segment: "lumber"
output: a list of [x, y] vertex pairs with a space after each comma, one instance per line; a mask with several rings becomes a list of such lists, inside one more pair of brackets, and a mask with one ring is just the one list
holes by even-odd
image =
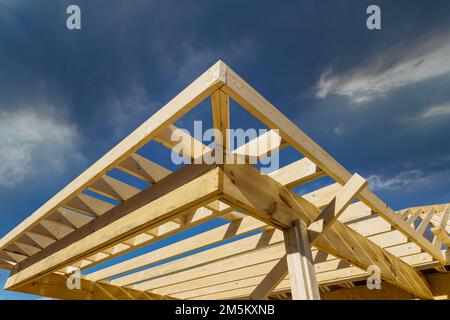
[[70, 183], [36, 211], [0, 240], [0, 248], [4, 247], [12, 242], [25, 231], [32, 227], [42, 218], [43, 218], [77, 195], [102, 176], [107, 172], [121, 163], [137, 150], [158, 135], [159, 131], [168, 125], [174, 122], [224, 84], [226, 71], [223, 62], [219, 61], [204, 73], [151, 117], [79, 176]]
[[[287, 266], [289, 273], [289, 277], [292, 299], [295, 300], [319, 300], [320, 298], [319, 289], [314, 268], [310, 242], [308, 238], [308, 230], [306, 224], [302, 221], [296, 220], [291, 227], [284, 231], [284, 238], [286, 249]], [[279, 281], [280, 282], [284, 279], [284, 275]]]
[[[276, 264], [267, 275], [262, 278], [258, 277], [257, 284], [256, 288], [254, 289], [250, 295], [250, 300], [264, 300], [268, 298], [268, 297], [279, 284], [288, 274], [287, 259], [285, 254]], [[216, 287], [218, 292], [221, 289]], [[244, 284], [245, 287], [248, 284]], [[249, 279], [254, 279], [253, 277]]]
[[[330, 155], [276, 108], [229, 67], [225, 65], [226, 71], [226, 77], [225, 84], [221, 89], [233, 99], [270, 128], [279, 130], [281, 137], [302, 154], [318, 165], [318, 167], [340, 184], [345, 184], [351, 177], [350, 173]], [[440, 251], [427, 239], [422, 235], [420, 235], [380, 199], [366, 187], [360, 194], [359, 199], [383, 217], [404, 234], [415, 241], [421, 248], [430, 254], [438, 261], [445, 263], [445, 259]]]
[[[273, 225], [285, 229], [289, 227], [293, 219], [299, 219], [305, 222], [308, 227], [320, 214], [320, 210], [313, 204], [289, 190], [271, 178], [259, 174], [256, 169], [249, 166], [225, 165], [224, 170], [224, 182], [223, 189], [225, 202]], [[338, 221], [335, 221], [324, 234], [317, 238], [315, 244], [317, 248], [350, 262], [359, 267], [365, 269], [374, 263], [380, 267], [383, 279], [411, 291], [420, 296], [426, 298], [431, 297], [427, 284], [422, 275], [393, 255], [389, 253]]]
[[109, 284], [99, 283], [88, 281], [83, 276], [80, 280], [80, 288], [71, 290], [67, 288], [67, 276], [59, 274], [52, 273], [36, 281], [20, 287], [18, 291], [24, 293], [43, 296], [56, 299], [75, 300], [173, 300], [174, 298], [159, 295], [151, 293], [145, 293], [133, 289], [116, 287]]
[[95, 281], [101, 280], [119, 275], [123, 273], [127, 273], [140, 268], [168, 259], [206, 247], [234, 237], [243, 235], [249, 232], [265, 227], [265, 224], [249, 216], [231, 222], [227, 224], [190, 237], [186, 239], [128, 260], [94, 272], [86, 276], [86, 278]]
[[[12, 288], [21, 283], [62, 268], [90, 253], [92, 254], [108, 246], [127, 239], [147, 228], [157, 226], [169, 220], [187, 209], [212, 201], [218, 195], [219, 173], [218, 169], [210, 166], [200, 165], [192, 165], [183, 168], [148, 188], [114, 208], [109, 212], [73, 232], [61, 241], [56, 242], [52, 245], [26, 260], [23, 264], [16, 265], [6, 284], [5, 288]], [[189, 198], [184, 195], [189, 194]]]

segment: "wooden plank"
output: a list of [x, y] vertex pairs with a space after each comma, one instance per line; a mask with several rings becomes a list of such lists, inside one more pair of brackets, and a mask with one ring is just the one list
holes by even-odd
[[176, 260], [170, 263], [163, 264], [119, 277], [110, 281], [111, 284], [119, 286], [125, 286], [166, 275], [184, 270], [193, 268], [199, 265], [204, 265], [211, 262], [247, 252], [253, 250], [262, 248], [282, 242], [282, 234], [278, 231], [274, 233], [270, 231], [255, 235], [238, 240], [188, 256]]
[[0, 249], [8, 245], [25, 231], [32, 227], [40, 220], [74, 197], [110, 170], [118, 165], [137, 150], [158, 135], [159, 131], [168, 125], [174, 122], [224, 84], [226, 71], [223, 62], [219, 61], [198, 78], [139, 127], [74, 180], [70, 183], [30, 216], [0, 240]]
[[250, 295], [250, 300], [266, 300], [271, 293], [288, 274], [287, 259], [285, 254], [278, 262], [266, 276], [259, 280], [257, 287], [254, 289]]
[[230, 222], [229, 224], [223, 225], [199, 234], [150, 252], [94, 272], [86, 276], [86, 278], [93, 281], [97, 281], [112, 277], [138, 269], [155, 263], [200, 249], [234, 237], [243, 235], [249, 232], [265, 227], [265, 224], [251, 217], [245, 217], [245, 218]]
[[[445, 236], [446, 232], [448, 234], [446, 230], [447, 230], [447, 226], [450, 214], [450, 205], [448, 204], [443, 208], [441, 220], [438, 225], [432, 228], [431, 230], [435, 236], [434, 235], [433, 244], [434, 244], [436, 248], [441, 249], [442, 243], [448, 241], [448, 240]], [[448, 249], [450, 245], [450, 243], [446, 243]]]
[[6, 288], [14, 288], [19, 284], [37, 277], [50, 273], [74, 262], [89, 254], [93, 254], [109, 246], [132, 237], [151, 226], [157, 226], [169, 220], [189, 208], [214, 200], [219, 193], [219, 170], [210, 166], [200, 165], [192, 165], [184, 167], [126, 201], [115, 207], [108, 213], [96, 219], [70, 234], [61, 241], [56, 242], [25, 261], [21, 264], [16, 266], [8, 279]]
[[[119, 249], [116, 245], [112, 251], [108, 250], [111, 259], [115, 256], [124, 254], [131, 251], [160, 240], [203, 223], [209, 220], [217, 217], [221, 217], [222, 212], [218, 211], [213, 211], [204, 207], [196, 209], [186, 210], [186, 214], [182, 213], [185, 220], [184, 224], [180, 225], [171, 221], [162, 224], [155, 228], [145, 230], [142, 234], [138, 234], [137, 236], [123, 241], [123, 243], [128, 245], [130, 247], [122, 247]], [[141, 238], [146, 236], [153, 237], [147, 241], [140, 241], [136, 242], [136, 238]], [[89, 267], [102, 262], [104, 260], [98, 260]], [[228, 212], [228, 207], [223, 212]]]
[[339, 190], [327, 206], [323, 209], [321, 211], [318, 217], [308, 226], [308, 239], [313, 245], [317, 237], [326, 232], [326, 231], [339, 217], [363, 188], [367, 185], [367, 181], [357, 174], [354, 174], [350, 180]]
[[[230, 67], [226, 66], [226, 83], [221, 89], [237, 102], [270, 128], [275, 129], [279, 129], [281, 137], [286, 140], [289, 144], [305, 156], [317, 164], [323, 171], [337, 182], [342, 185], [346, 183], [351, 177], [351, 174], [331, 156], [268, 101], [240, 77]], [[366, 187], [360, 194], [359, 199], [370, 207], [408, 237], [415, 240], [418, 245], [440, 262], [444, 263], [445, 259], [440, 250], [434, 247], [431, 242], [422, 235], [418, 235], [413, 228], [407, 224], [380, 199]]]
[[420, 234], [423, 234], [430, 223], [430, 222], [432, 218], [436, 212], [433, 206], [428, 212], [427, 214], [420, 224], [417, 228], [417, 232]]
[[[268, 274], [265, 276], [258, 276], [246, 278], [230, 282], [221, 283], [214, 286], [203, 287], [188, 291], [180, 292], [173, 295], [175, 297], [179, 299], [198, 299], [197, 297], [217, 294], [237, 290], [235, 289], [248, 288], [250, 287], [255, 288], [250, 294], [249, 297], [250, 300], [266, 300], [268, 297], [259, 299], [251, 296], [258, 288], [260, 283], [264, 283], [264, 280], [270, 275]], [[270, 291], [272, 292], [275, 288]], [[278, 282], [277, 286], [280, 284]]]
[[117, 166], [118, 169], [136, 177], [140, 179], [151, 183], [155, 183], [171, 173], [169, 170], [141, 156], [135, 153], [128, 157]]
[[159, 134], [154, 140], [158, 142], [166, 147], [171, 150], [175, 152], [183, 151], [182, 155], [192, 160], [198, 158], [211, 151], [211, 148], [205, 145], [200, 141], [189, 135], [189, 133], [184, 131], [172, 124], [163, 129]]
[[24, 234], [28, 237], [28, 238], [34, 241], [39, 247], [44, 248], [55, 242], [56, 239], [40, 233], [33, 231], [29, 231]]
[[139, 189], [134, 187], [119, 180], [111, 177], [107, 175], [105, 175], [90, 185], [88, 189], [92, 191], [115, 200], [122, 201], [129, 199], [140, 191]]
[[[152, 292], [165, 295], [167, 294], [179, 298], [184, 299], [217, 292], [219, 287], [226, 288], [239, 288], [241, 281], [258, 278], [261, 282], [268, 273], [272, 270], [278, 261], [271, 260], [270, 256], [264, 253], [264, 249], [259, 251], [262, 256], [266, 257], [267, 261], [256, 265], [250, 264], [234, 270], [224, 271], [228, 265], [233, 263], [239, 257], [233, 257], [211, 265], [209, 269], [200, 270], [188, 276], [183, 277], [184, 281], [180, 282], [180, 276], [183, 274], [173, 274], [168, 276], [176, 279], [172, 283], [160, 288], [153, 289]], [[356, 267], [346, 267], [350, 264], [329, 257], [326, 262], [315, 263], [315, 269], [319, 285], [339, 284], [350, 281], [365, 280], [369, 276], [367, 272]], [[424, 258], [422, 255], [429, 255], [423, 252], [420, 256], [416, 254], [414, 258], [406, 257], [408, 263], [415, 265], [419, 265]], [[213, 268], [222, 270], [221, 274], [215, 274], [210, 271]], [[279, 247], [279, 251], [276, 255], [278, 256], [285, 252], [283, 247]], [[164, 284], [168, 284], [166, 277], [159, 278]], [[322, 272], [327, 269], [330, 272]], [[255, 287], [259, 282], [254, 283]], [[158, 283], [156, 278], [154, 283]]]
[[[262, 279], [272, 270], [282, 257], [283, 255], [276, 259], [263, 253], [267, 260], [256, 264], [251, 263], [247, 266], [243, 265], [238, 268], [227, 268], [231, 265], [236, 264], [239, 257], [234, 257], [225, 260], [220, 263], [214, 263], [214, 269], [206, 268], [202, 270], [198, 269], [192, 274], [186, 276], [181, 273], [175, 274], [161, 278], [164, 281], [163, 286], [151, 289], [152, 292], [164, 295], [179, 296], [178, 294], [182, 292], [186, 293], [186, 297], [190, 292], [204, 288], [208, 293], [212, 293], [216, 291], [216, 287], [222, 284], [234, 283], [240, 280], [245, 279], [259, 277]], [[221, 268], [219, 273], [213, 273], [217, 268]], [[278, 247], [284, 252], [284, 245]], [[155, 286], [160, 286], [155, 282]], [[277, 252], [277, 257], [280, 255]]]
[[[188, 279], [177, 285], [170, 285], [166, 288], [162, 288], [155, 291], [156, 292], [164, 294], [171, 294], [178, 292], [178, 290], [183, 291], [200, 288], [204, 283], [208, 286], [212, 286], [229, 281], [230, 283], [240, 279], [266, 274], [263, 272], [259, 272], [265, 270], [265, 268], [261, 266], [260, 270], [242, 267], [240, 272], [235, 272], [235, 278], [229, 278], [227, 274], [221, 274], [221, 277], [209, 276], [203, 281], [187, 280]], [[336, 270], [350, 265], [348, 264], [344, 265], [340, 260], [330, 255], [327, 256], [327, 260], [323, 262], [319, 259], [317, 259], [317, 250], [313, 249], [313, 256], [315, 263], [315, 273], [321, 273], [327, 271]], [[420, 248], [413, 243], [407, 243], [405, 248], [400, 252], [401, 247], [397, 249], [397, 254], [401, 256], [420, 252]], [[224, 259], [220, 265], [215, 265], [214, 268], [221, 268], [221, 265], [228, 265], [229, 263], [228, 259]], [[203, 275], [198, 273], [189, 276], [194, 277], [200, 276], [203, 277], [209, 272], [208, 268]], [[374, 217], [369, 220], [380, 219], [386, 224], [386, 221], [378, 217]], [[284, 248], [280, 247], [280, 254], [284, 252]], [[379, 231], [373, 230], [374, 235], [380, 232]], [[355, 222], [356, 225], [362, 222]], [[397, 247], [392, 247], [388, 250], [396, 248]], [[397, 231], [403, 238], [404, 236]], [[270, 269], [270, 268], [265, 271], [267, 273]], [[348, 227], [352, 227], [351, 223]], [[248, 270], [248, 272], [244, 272], [244, 270]], [[416, 246], [414, 247], [410, 248], [410, 246]], [[375, 238], [374, 241], [378, 241]], [[168, 262], [169, 264], [173, 262]]]
[[15, 263], [5, 260], [0, 260], [0, 269], [10, 270], [13, 266]]
[[40, 223], [43, 227], [47, 229], [52, 235], [58, 239], [60, 239], [67, 235], [75, 230], [74, 228], [58, 222], [51, 220], [45, 219], [40, 222]]
[[130, 286], [135, 289], [144, 291], [148, 291], [189, 280], [204, 278], [209, 275], [217, 275], [221, 276], [221, 273], [228, 271], [235, 270], [242, 272], [241, 268], [251, 266], [258, 265], [265, 262], [274, 260], [278, 261], [285, 253], [283, 243], [279, 243], [259, 250], [254, 250], [243, 254], [237, 255], [226, 260], [227, 264], [222, 261], [215, 261], [205, 265], [202, 265], [167, 275], [163, 277], [152, 279]]
[[[255, 288], [255, 286], [248, 286], [250, 287], [245, 287], [232, 290], [222, 291], [224, 292], [218, 292], [206, 295], [196, 296], [187, 300], [218, 300], [241, 299], [247, 299], [251, 293]], [[281, 281], [279, 285], [274, 289], [274, 293], [282, 291], [289, 291], [289, 280], [285, 280]]]
[[271, 177], [275, 179], [288, 188], [291, 188], [311, 181], [324, 176], [324, 172], [319, 169], [313, 162], [306, 158], [301, 159], [296, 161], [269, 174]]
[[219, 155], [215, 154], [216, 162], [218, 164], [222, 164], [226, 161], [226, 157], [229, 152], [230, 141], [229, 140], [228, 131], [230, 128], [229, 101], [229, 97], [219, 89], [213, 93], [211, 97], [213, 126], [215, 130], [215, 151], [220, 153], [220, 158], [218, 158]]
[[444, 243], [447, 247], [448, 249], [450, 246], [450, 236], [442, 226], [438, 226], [440, 227], [434, 227], [431, 229], [433, 233], [441, 243]]
[[407, 218], [406, 223], [412, 226], [413, 227], [414, 227], [414, 223], [415, 221], [419, 216], [421, 212], [421, 209], [417, 209], [412, 215]]
[[[249, 166], [224, 165], [224, 201], [231, 205], [275, 226], [286, 229], [293, 218], [302, 220], [308, 225], [320, 215], [320, 210], [314, 205], [286, 188], [271, 178], [260, 174], [256, 169]], [[336, 220], [327, 231], [316, 239], [316, 247], [363, 268], [376, 264], [380, 267], [382, 279], [395, 284], [426, 298], [430, 298], [430, 294], [422, 275], [405, 263]]]
[[[324, 293], [322, 295], [323, 300], [407, 300], [416, 299], [417, 297], [406, 291], [392, 285], [383, 283], [380, 290], [370, 290], [365, 286], [359, 286], [349, 289], [339, 289]], [[445, 299], [450, 299], [450, 273], [440, 274], [437, 273], [433, 274], [429, 274], [425, 275], [431, 289], [434, 299], [438, 300]]]
[[277, 130], [269, 130], [264, 133], [244, 144], [234, 149], [232, 152], [240, 162], [238, 163], [255, 163], [270, 155], [272, 152], [281, 150], [288, 145], [282, 139], [277, 132]]
[[103, 214], [115, 206], [104, 201], [88, 195], [80, 193], [80, 194], [76, 196], [67, 202], [64, 206], [67, 208], [75, 210], [86, 214], [90, 216], [95, 217], [99, 216]]
[[143, 294], [145, 293], [132, 289], [115, 287], [109, 284], [100, 284], [86, 280], [83, 276], [80, 280], [80, 288], [71, 290], [67, 288], [67, 276], [53, 273], [46, 276], [45, 277], [34, 282], [20, 287], [18, 291], [19, 292], [47, 297], [56, 299], [73, 300], [136, 300], [171, 300], [172, 298], [151, 293]]

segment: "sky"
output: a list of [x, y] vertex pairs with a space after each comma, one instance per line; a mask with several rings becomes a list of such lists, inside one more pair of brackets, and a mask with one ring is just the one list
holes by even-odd
[[[450, 25], [448, 1], [366, 1], [362, 0], [332, 1], [145, 1], [141, 0], [51, 1], [0, 0], [0, 236], [4, 235], [94, 162], [219, 59], [226, 63], [269, 100], [351, 172], [357, 172], [369, 180], [371, 189], [395, 210], [407, 207], [450, 202]], [[381, 30], [368, 30], [366, 9], [371, 3], [381, 7]], [[66, 9], [72, 3], [81, 7], [81, 30], [68, 30]], [[149, 148], [145, 155], [170, 169], [171, 163]], [[26, 298], [19, 294], [0, 291], [0, 299]], [[251, 120], [243, 112], [239, 124]], [[0, 270], [0, 286], [7, 274]]]

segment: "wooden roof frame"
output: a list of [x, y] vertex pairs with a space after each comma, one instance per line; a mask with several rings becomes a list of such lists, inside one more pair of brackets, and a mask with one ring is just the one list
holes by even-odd
[[[399, 257], [395, 250], [391, 252], [345, 223], [360, 218], [371, 218], [368, 224], [374, 224], [374, 215], [389, 225], [389, 231], [395, 231], [428, 257], [430, 266], [444, 266], [449, 262], [441, 245], [450, 243], [448, 233], [449, 206], [409, 209], [399, 213], [392, 210], [367, 187], [367, 182], [358, 175], [349, 172], [222, 61], [218, 61], [209, 69], [127, 137], [0, 240], [0, 266], [12, 270], [4, 288], [59, 298], [86, 299], [147, 299], [188, 298], [230, 298], [245, 297], [255, 299], [267, 298], [274, 291], [290, 291], [293, 299], [318, 299], [320, 279], [315, 258], [322, 251], [348, 263], [358, 270], [366, 270], [372, 263], [379, 266], [382, 279], [420, 298], [433, 298], [432, 288], [414, 263]], [[291, 146], [305, 157], [268, 175], [263, 175], [250, 164], [187, 165], [172, 173], [165, 168], [135, 153], [152, 139], [171, 149], [175, 144], [169, 138], [176, 127], [172, 124], [210, 95], [214, 127], [224, 133], [229, 127], [229, 97], [271, 129], [268, 134], [280, 136], [280, 147]], [[230, 220], [230, 224], [193, 236], [190, 240], [191, 248], [180, 242], [84, 276], [82, 280], [82, 290], [76, 293], [65, 287], [64, 282], [69, 266], [85, 268], [219, 216]], [[205, 285], [193, 286], [194, 296], [168, 288], [177, 285], [176, 278], [197, 272], [198, 278], [179, 278], [186, 287], [198, 279], [215, 277], [199, 266], [199, 262], [215, 265], [241, 287], [234, 289], [227, 283], [222, 283], [223, 291], [216, 291]], [[263, 232], [213, 249], [204, 258], [201, 252], [166, 264], [114, 279], [109, 278], [149, 265], [149, 261], [157, 262], [196, 250], [256, 230]], [[289, 189], [325, 175], [331, 177], [336, 183], [306, 195], [300, 195]], [[140, 190], [107, 175], [114, 167], [150, 183], [150, 187]], [[268, 145], [262, 154], [249, 154], [253, 141], [230, 152], [226, 137], [221, 144], [224, 154], [231, 153], [236, 156], [257, 157], [272, 149]], [[250, 270], [246, 279], [233, 279], [232, 270], [225, 268], [225, 261], [237, 269]], [[85, 189], [121, 202], [117, 206], [85, 194]], [[197, 150], [187, 156], [195, 158], [211, 150], [196, 140]], [[435, 236], [431, 241], [424, 234], [430, 227]], [[154, 277], [166, 286], [155, 286]], [[413, 224], [418, 218], [423, 221], [417, 227]], [[264, 271], [255, 272], [254, 268], [264, 266]], [[357, 271], [353, 278], [365, 275]], [[334, 264], [334, 258], [323, 263]]]

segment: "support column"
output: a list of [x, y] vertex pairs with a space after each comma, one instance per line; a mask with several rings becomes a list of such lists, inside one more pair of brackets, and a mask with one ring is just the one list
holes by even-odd
[[293, 226], [284, 231], [287, 261], [291, 290], [293, 300], [320, 300], [320, 296], [313, 263], [310, 243], [308, 237], [308, 231], [306, 226], [301, 220], [296, 220]]

